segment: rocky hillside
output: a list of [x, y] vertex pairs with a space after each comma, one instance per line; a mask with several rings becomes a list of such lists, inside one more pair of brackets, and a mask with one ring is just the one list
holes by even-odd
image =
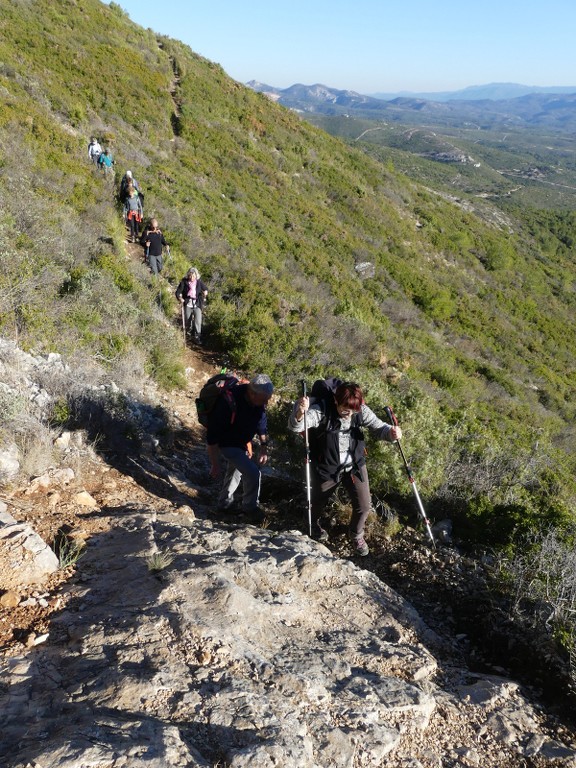
[[[116, 3], [67, 0], [3, 3], [0, 78], [4, 107], [0, 116], [0, 204], [5, 214], [0, 225], [0, 250], [7, 268], [0, 273], [0, 333], [27, 350], [58, 354], [132, 389], [147, 374], [166, 389], [184, 384], [178, 330], [163, 323], [172, 310], [172, 287], [193, 262], [210, 288], [209, 334], [212, 347], [227, 355], [235, 368], [267, 372], [286, 401], [293, 397], [300, 380], [338, 374], [360, 381], [377, 408], [391, 403], [410, 433], [411, 458], [435, 520], [450, 515], [469, 539], [493, 546], [507, 546], [524, 532], [571, 525], [576, 494], [574, 432], [575, 282], [571, 217], [545, 211], [503, 215], [487, 197], [470, 199], [412, 182], [395, 168], [392, 155], [345, 144], [226, 76], [220, 67], [198, 56], [185, 45], [135, 25]], [[127, 258], [117, 194], [120, 177], [130, 168], [145, 193], [145, 216], [156, 216], [172, 249], [164, 273], [169, 283], [155, 283], [141, 265]], [[412, 497], [396, 457], [376, 444], [372, 484], [378, 495], [393, 494], [398, 508], [409, 510]], [[97, 173], [88, 161], [87, 144], [92, 135], [112, 151], [116, 164], [110, 176]], [[68, 393], [62, 390], [53, 419], [65, 419]], [[15, 436], [1, 433], [0, 449]], [[416, 130], [410, 142], [424, 141]]]
[[[349, 766], [541, 766], [574, 764], [576, 742], [570, 721], [545, 698], [546, 677], [568, 690], [569, 671], [539, 663], [551, 653], [550, 632], [522, 654], [516, 637], [499, 656], [479, 631], [510, 615], [489, 591], [490, 562], [469, 560], [449, 541], [434, 553], [410, 526], [413, 499], [397, 454], [385, 445], [369, 447], [372, 486], [403, 522], [395, 538], [375, 516], [368, 534], [374, 554], [355, 563], [337, 519], [327, 548], [310, 541], [302, 530], [303, 491], [294, 450], [285, 433], [286, 408], [301, 379], [337, 372], [362, 381], [376, 410], [392, 402], [405, 428], [414, 465], [434, 521], [452, 518], [459, 539], [514, 548], [518, 533], [553, 525], [570, 530], [574, 494], [574, 272], [568, 219], [551, 214], [498, 220], [403, 178], [394, 168], [338, 141], [236, 82], [181, 44], [134, 25], [118, 5], [89, 0], [9, 0], [2, 4], [0, 151], [0, 256], [0, 634], [2, 649], [0, 763], [8, 768], [107, 766]], [[272, 375], [279, 397], [270, 410], [275, 451], [262, 491], [268, 519], [257, 529], [236, 518], [217, 518], [193, 401], [204, 379], [224, 364]], [[161, 278], [151, 276], [136, 245], [127, 242], [117, 195], [119, 177], [130, 167], [145, 192], [145, 216], [157, 216], [172, 248]], [[174, 287], [192, 262], [209, 285], [205, 351], [185, 349], [174, 307]], [[105, 176], [89, 164], [85, 147], [94, 133], [117, 157], [113, 174]]]
[[[281, 463], [273, 460], [262, 489], [268, 517], [261, 529], [213, 514], [214, 488], [206, 479], [206, 456], [193, 405], [194, 396], [218, 362], [211, 353], [187, 351], [187, 388], [180, 394], [162, 395], [149, 386], [135, 399], [131, 412], [136, 425], [151, 406], [165, 411], [172, 437], [161, 440], [162, 427], [136, 452], [117, 453], [112, 444], [89, 446], [86, 429], [52, 436], [56, 451], [53, 465], [29, 483], [4, 492], [0, 513], [0, 564], [2, 663], [0, 761], [5, 767], [79, 768], [86, 765], [137, 766], [332, 768], [465, 766], [546, 767], [576, 765], [576, 733], [538, 699], [536, 690], [507, 674], [505, 657], [499, 669], [472, 671], [467, 662], [474, 637], [459, 634], [444, 598], [453, 589], [463, 600], [462, 583], [468, 583], [468, 597], [483, 594], [478, 569], [449, 546], [432, 553], [419, 536], [399, 548], [379, 539], [373, 555], [359, 563], [352, 560], [344, 538], [334, 534], [328, 548], [302, 534], [303, 492], [282, 478]], [[51, 396], [39, 383], [62, 368], [62, 360], [31, 357], [4, 343], [1, 355], [4, 377], [34, 398]], [[59, 536], [86, 545], [80, 558], [59, 571], [47, 545]], [[386, 582], [408, 587], [410, 579], [401, 575], [408, 562], [420, 564], [420, 613]], [[432, 595], [424, 586], [436, 580]]]

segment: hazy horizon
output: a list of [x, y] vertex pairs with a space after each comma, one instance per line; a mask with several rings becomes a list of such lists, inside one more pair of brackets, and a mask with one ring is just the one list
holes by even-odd
[[203, 57], [221, 65], [228, 75], [242, 83], [254, 80], [284, 89], [296, 83], [309, 84], [321, 83], [335, 88], [363, 93], [440, 92], [460, 90], [471, 86], [494, 83], [515, 83], [538, 87], [571, 86], [576, 82], [576, 61], [572, 55], [573, 31], [576, 26], [576, 4], [563, 0], [551, 0], [545, 6], [537, 0], [508, 4], [488, 0], [480, 6], [464, 8], [454, 0], [442, 0], [433, 5], [423, 0], [386, 9], [378, 0], [359, 0], [353, 7], [341, 0], [318, 0], [312, 5], [299, 0], [276, 4], [254, 0], [247, 6], [232, 0], [217, 0], [211, 3], [179, 0], [122, 0], [119, 4], [136, 24], [182, 41]]

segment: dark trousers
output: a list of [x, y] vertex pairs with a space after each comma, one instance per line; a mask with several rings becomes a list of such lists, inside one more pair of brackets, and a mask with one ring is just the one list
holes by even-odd
[[135, 215], [129, 218], [130, 233], [132, 237], [137, 239], [139, 235], [139, 222]]
[[363, 537], [366, 519], [371, 509], [371, 497], [367, 470], [365, 465], [359, 469], [360, 478], [352, 471], [343, 473], [339, 480], [330, 480], [322, 481], [313, 471], [311, 481], [311, 506], [313, 526], [317, 529], [321, 522], [324, 511], [330, 499], [339, 485], [343, 485], [350, 499], [352, 506], [352, 514], [349, 525], [350, 533], [354, 538]]

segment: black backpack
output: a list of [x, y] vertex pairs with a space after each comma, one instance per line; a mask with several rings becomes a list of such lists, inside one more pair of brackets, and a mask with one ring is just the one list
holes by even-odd
[[221, 396], [225, 399], [230, 409], [231, 415], [231, 425], [234, 421], [236, 412], [236, 402], [231, 389], [241, 382], [235, 374], [228, 372], [221, 372], [208, 379], [201, 389], [199, 395], [195, 401], [198, 420], [202, 426], [207, 427], [209, 415], [212, 411]]
[[[309, 430], [308, 434], [310, 455], [317, 460], [321, 459], [326, 457], [326, 440], [335, 429], [335, 421], [338, 417], [334, 396], [339, 385], [343, 383], [343, 380], [335, 377], [316, 380], [313, 384], [309, 395], [316, 399], [316, 404], [320, 403], [322, 412], [324, 417], [318, 426]], [[364, 434], [360, 427], [361, 417], [359, 413], [352, 416], [350, 429], [352, 437], [356, 442], [364, 440]]]
[[323, 413], [326, 415], [328, 411], [334, 404], [334, 395], [338, 387], [344, 380], [334, 377], [328, 377], [328, 378], [316, 380], [313, 384], [310, 392], [310, 396], [321, 402]]

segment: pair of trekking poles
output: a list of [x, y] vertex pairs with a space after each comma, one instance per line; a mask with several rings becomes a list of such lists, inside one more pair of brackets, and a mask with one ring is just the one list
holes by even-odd
[[[406, 457], [399, 440], [394, 441], [398, 448], [410, 483], [412, 487], [420, 515], [433, 548], [435, 548], [435, 540], [414, 479], [410, 466], [407, 461]], [[309, 534], [312, 538], [312, 516], [311, 493], [310, 458], [310, 452], [308, 434], [306, 411], [304, 411], [304, 429], [305, 445], [306, 467], [306, 481], [308, 513]], [[398, 426], [398, 421], [391, 407], [386, 406], [385, 411], [389, 422], [391, 426]], [[302, 396], [306, 398], [307, 394], [306, 381], [302, 380]]]

